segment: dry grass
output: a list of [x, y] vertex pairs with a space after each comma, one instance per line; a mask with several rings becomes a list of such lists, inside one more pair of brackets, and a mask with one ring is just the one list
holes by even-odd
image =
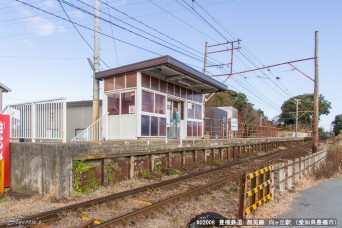
[[[49, 198], [49, 197], [38, 195], [33, 196], [29, 198], [18, 200], [8, 197], [0, 200], [0, 222], [3, 222], [11, 218], [18, 218], [46, 211], [89, 200], [128, 190], [158, 182], [155, 180], [145, 180], [141, 179], [137, 180], [130, 180], [117, 183], [112, 186], [106, 187], [101, 186], [100, 189], [96, 191], [89, 195], [79, 194], [75, 194], [68, 198], [64, 198], [59, 200]], [[165, 180], [176, 177], [168, 176], [164, 176], [161, 180]]]
[[289, 209], [289, 206], [295, 197], [300, 195], [301, 191], [311, 187], [325, 181], [330, 178], [335, 178], [342, 179], [341, 165], [342, 159], [342, 140], [340, 140], [328, 148], [329, 152], [325, 161], [319, 164], [317, 168], [312, 169], [311, 173], [307, 174], [307, 179], [302, 180], [295, 184], [294, 190], [285, 194], [282, 194], [278, 192], [275, 192], [275, 197], [269, 202], [250, 215], [246, 218], [253, 219], [253, 218], [257, 219], [261, 218], [266, 219], [270, 219], [275, 218], [279, 215], [285, 212]]
[[320, 163], [318, 166], [314, 167], [311, 173], [312, 177], [317, 180], [326, 178], [330, 178], [336, 175], [336, 173], [341, 172], [342, 168], [342, 149], [341, 142], [338, 142], [328, 149], [328, 153], [326, 158], [324, 162]]

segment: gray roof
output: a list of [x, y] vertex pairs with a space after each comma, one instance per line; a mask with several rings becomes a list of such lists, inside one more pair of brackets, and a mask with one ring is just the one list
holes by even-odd
[[193, 68], [169, 56], [164, 56], [156, 58], [123, 66], [107, 70], [96, 73], [96, 78], [101, 80], [110, 77], [121, 75], [126, 73], [139, 71], [162, 79], [186, 87], [205, 93], [206, 92], [212, 92], [223, 91], [228, 89], [227, 85], [224, 84]]
[[[70, 101], [66, 103], [68, 107], [69, 106], [92, 106], [93, 104], [93, 100], [84, 100], [80, 101]], [[102, 104], [102, 100], [99, 100], [99, 104], [101, 105]]]
[[5, 84], [0, 83], [0, 87], [2, 90], [2, 91], [6, 93], [11, 92], [11, 89], [4, 85]]

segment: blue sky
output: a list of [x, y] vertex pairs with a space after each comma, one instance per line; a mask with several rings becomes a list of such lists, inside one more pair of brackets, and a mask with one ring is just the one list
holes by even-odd
[[[319, 31], [320, 93], [332, 103], [331, 115], [321, 117], [320, 125], [328, 130], [335, 116], [342, 113], [342, 106], [338, 95], [342, 82], [338, 67], [341, 63], [342, 43], [342, 1], [335, 0], [196, 0], [195, 10], [207, 20], [229, 40], [242, 39], [240, 51], [235, 52], [233, 70], [236, 72], [298, 59], [314, 57], [314, 31]], [[2, 70], [0, 82], [11, 88], [12, 92], [4, 95], [4, 105], [8, 104], [59, 97], [66, 97], [68, 101], [92, 99], [92, 71], [86, 59], [94, 57], [92, 51], [74, 29], [71, 23], [26, 6], [14, 0], [2, 2], [0, 9], [0, 66]], [[101, 5], [102, 17], [118, 26], [111, 25], [103, 20], [101, 25], [102, 31], [106, 36], [101, 36], [101, 58], [111, 68], [159, 56], [155, 53], [162, 55], [170, 55], [200, 70], [203, 66], [202, 61], [205, 41], [210, 45], [225, 42], [221, 35], [210, 27], [185, 4], [192, 5], [192, 0], [101, 0], [114, 8], [108, 8], [105, 4]], [[313, 83], [298, 72], [292, 71], [289, 65], [256, 72], [233, 76], [226, 81], [229, 88], [245, 93], [256, 108], [262, 109], [268, 117], [272, 118], [280, 113], [280, 108], [283, 102], [293, 96], [313, 92]], [[57, 0], [21, 0], [64, 18], [67, 18]], [[66, 11], [72, 20], [86, 27], [93, 28], [93, 18], [77, 9], [63, 4]], [[180, 52], [191, 53], [198, 56], [193, 58], [159, 45], [118, 27], [128, 29], [151, 39], [158, 37], [169, 43], [163, 43], [175, 49], [184, 48]], [[313, 77], [314, 73], [314, 64], [312, 60], [294, 64], [301, 70]], [[93, 13], [93, 9], [81, 2], [94, 6], [94, 0], [68, 0], [71, 4]], [[93, 43], [93, 31], [81, 27], [77, 27], [85, 39], [92, 47]], [[212, 61], [225, 62], [229, 60], [229, 53], [211, 54]], [[113, 9], [117, 9], [155, 29], [151, 30]], [[153, 53], [125, 44], [108, 36], [125, 41], [153, 52]], [[118, 21], [113, 16], [134, 26], [150, 34], [144, 33]], [[223, 73], [218, 69], [210, 69], [211, 74]], [[222, 25], [222, 28], [205, 13], [207, 12]], [[174, 40], [156, 32], [156, 29]], [[103, 63], [101, 69], [109, 69]], [[224, 76], [217, 80], [225, 80]], [[107, 16], [109, 10], [111, 17]]]

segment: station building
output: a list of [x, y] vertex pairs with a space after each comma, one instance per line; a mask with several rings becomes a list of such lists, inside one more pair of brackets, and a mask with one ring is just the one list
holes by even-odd
[[227, 90], [227, 86], [179, 61], [169, 56], [160, 57], [100, 72], [96, 73], [96, 79], [104, 80], [104, 90], [102, 106], [102, 113], [108, 113], [107, 134], [107, 140], [120, 139], [161, 138], [175, 139], [203, 138], [204, 94], [209, 93]]

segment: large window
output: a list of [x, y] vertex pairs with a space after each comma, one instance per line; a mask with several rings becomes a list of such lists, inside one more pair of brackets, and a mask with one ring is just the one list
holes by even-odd
[[202, 105], [196, 104], [195, 105], [195, 119], [202, 119]]
[[193, 119], [197, 119], [201, 120], [202, 118], [202, 105], [189, 102], [187, 104], [187, 117]]
[[150, 116], [146, 115], [142, 115], [141, 118], [141, 136], [156, 136], [154, 137], [162, 136], [166, 136], [166, 118], [160, 117]]
[[194, 111], [195, 107], [194, 109], [194, 104], [189, 102], [187, 104], [187, 117], [193, 119], [194, 117]]
[[166, 118], [159, 118], [159, 136], [166, 136]]
[[150, 116], [142, 115], [141, 118], [141, 136], [150, 136]]
[[147, 112], [161, 114], [165, 115], [166, 113], [166, 96], [160, 95], [161, 94], [156, 94], [152, 92], [148, 92], [143, 90], [142, 93], [142, 110], [143, 112]]
[[153, 112], [154, 100], [154, 94], [146, 91], [142, 91], [142, 111], [147, 112]]
[[108, 94], [108, 111], [109, 115], [119, 115], [120, 113], [120, 94]]
[[187, 136], [190, 137], [202, 137], [202, 124], [201, 122], [187, 121]]
[[162, 95], [156, 94], [155, 95], [155, 113], [162, 114], [166, 114], [166, 108], [165, 110], [166, 104], [166, 97]]
[[158, 136], [158, 117], [151, 116], [151, 136]]
[[134, 114], [135, 112], [135, 92], [133, 91], [131, 92], [129, 92], [121, 93], [121, 114]]
[[192, 137], [192, 121], [187, 121], [187, 135], [188, 137]]

